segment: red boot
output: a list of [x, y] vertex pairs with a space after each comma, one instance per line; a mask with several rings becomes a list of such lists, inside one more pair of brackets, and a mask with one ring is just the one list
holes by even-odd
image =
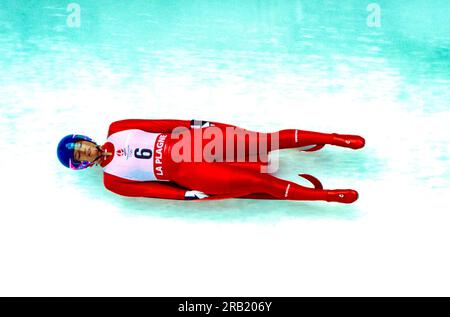
[[342, 135], [333, 133], [333, 139], [331, 142], [332, 146], [333, 145], [350, 148], [355, 149], [359, 149], [365, 146], [365, 139], [359, 136], [355, 135]]

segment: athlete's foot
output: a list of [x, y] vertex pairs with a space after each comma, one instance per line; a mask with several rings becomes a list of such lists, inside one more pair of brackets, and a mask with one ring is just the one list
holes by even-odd
[[347, 190], [328, 190], [327, 193], [327, 201], [345, 203], [352, 203], [358, 199], [358, 195], [357, 191], [349, 189], [345, 189]]
[[355, 149], [359, 149], [365, 146], [365, 139], [359, 136], [355, 135], [342, 135], [333, 133], [333, 139], [331, 143], [333, 145], [350, 148]]

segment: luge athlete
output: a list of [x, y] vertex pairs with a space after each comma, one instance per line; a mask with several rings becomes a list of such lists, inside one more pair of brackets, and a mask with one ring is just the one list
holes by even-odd
[[[360, 136], [323, 133], [291, 129], [270, 133], [253, 132], [223, 123], [193, 120], [156, 120], [130, 119], [113, 122], [110, 126], [106, 143], [101, 146], [86, 136], [72, 134], [65, 137], [58, 144], [57, 153], [59, 160], [64, 166], [77, 170], [99, 165], [103, 168], [105, 187], [112, 192], [126, 196], [187, 200], [196, 199], [249, 198], [291, 200], [319, 200], [346, 203], [353, 203], [358, 197], [358, 193], [351, 189], [325, 190], [317, 179], [310, 175], [304, 174], [299, 175], [310, 181], [315, 188], [306, 187], [296, 183], [278, 178], [268, 173], [261, 172], [262, 168], [268, 165], [263, 156], [274, 149], [298, 148], [307, 151], [317, 151], [327, 144], [356, 149], [362, 148], [366, 141]], [[237, 133], [233, 131], [243, 132], [243, 136]], [[244, 157], [238, 157], [243, 151]]]

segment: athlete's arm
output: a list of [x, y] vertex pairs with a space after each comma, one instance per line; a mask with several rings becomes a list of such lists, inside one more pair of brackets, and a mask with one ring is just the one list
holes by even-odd
[[129, 180], [106, 173], [104, 173], [104, 184], [107, 189], [117, 194], [130, 197], [138, 197], [161, 198], [165, 199], [188, 200], [207, 198], [208, 196], [201, 192], [192, 190], [187, 190], [169, 182], [161, 182], [151, 181], [145, 182]]
[[147, 132], [156, 133], [169, 133], [173, 130], [178, 127], [182, 127], [190, 129], [195, 128], [201, 128], [210, 126], [227, 127], [235, 127], [232, 125], [222, 123], [198, 120], [180, 120], [166, 119], [162, 120], [154, 119], [127, 119], [113, 122], [109, 127], [108, 136], [114, 133], [130, 129], [139, 129]]

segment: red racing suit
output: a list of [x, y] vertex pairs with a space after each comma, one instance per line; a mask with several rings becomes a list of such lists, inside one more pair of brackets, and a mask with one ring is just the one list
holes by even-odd
[[[216, 161], [204, 156], [197, 160], [179, 161], [173, 154], [179, 134], [173, 133], [176, 128], [183, 128], [193, 135], [197, 132], [206, 133], [219, 129], [226, 136], [225, 129], [241, 129], [231, 125], [215, 122], [192, 120], [158, 120], [130, 119], [113, 122], [109, 128], [107, 141], [102, 148], [113, 154], [101, 162], [104, 172], [104, 185], [108, 190], [121, 195], [133, 197], [147, 197], [182, 200], [187, 199], [255, 198], [266, 199], [311, 200], [337, 201], [346, 203], [356, 201], [357, 193], [352, 190], [324, 190], [319, 181], [310, 175], [300, 174], [313, 183], [314, 188], [305, 187], [293, 182], [280, 179], [266, 173], [261, 173], [261, 168], [268, 163], [260, 154], [264, 154], [257, 144], [266, 144], [266, 148], [269, 152], [276, 139], [276, 149], [297, 148], [304, 150], [318, 150], [327, 143], [356, 149], [364, 146], [364, 139], [358, 136], [331, 134], [290, 129], [271, 133], [252, 132], [240, 141], [235, 136], [223, 138], [224, 149], [229, 150], [225, 145], [232, 144], [232, 150], [236, 152], [237, 147], [243, 144], [249, 158], [256, 155], [257, 160], [239, 161]], [[200, 150], [206, 149], [208, 140], [201, 139]], [[196, 151], [192, 142], [192, 154]], [[221, 153], [223, 159], [228, 153]]]

